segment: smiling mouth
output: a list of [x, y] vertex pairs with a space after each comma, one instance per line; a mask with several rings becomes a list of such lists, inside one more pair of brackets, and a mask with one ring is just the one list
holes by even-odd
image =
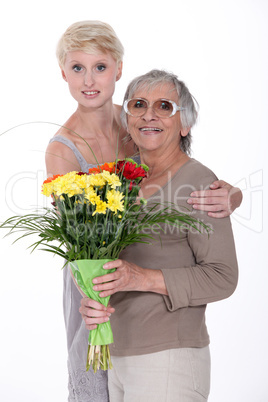
[[141, 132], [149, 132], [147, 131], [151, 132], [153, 131], [156, 132], [161, 132], [164, 130], [154, 127], [143, 127], [139, 129]]
[[100, 92], [98, 91], [82, 91], [82, 93], [89, 96], [98, 94]]

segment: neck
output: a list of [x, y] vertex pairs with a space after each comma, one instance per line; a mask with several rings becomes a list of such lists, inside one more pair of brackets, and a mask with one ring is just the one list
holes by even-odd
[[99, 108], [94, 109], [84, 108], [79, 104], [75, 114], [77, 122], [83, 133], [83, 137], [86, 139], [90, 139], [93, 134], [95, 138], [97, 135], [99, 139], [101, 136], [109, 138], [113, 137], [114, 133], [118, 135], [120, 128], [120, 124], [119, 113], [116, 113], [116, 107], [111, 103]]
[[146, 164], [149, 168], [148, 176], [147, 179], [152, 180], [167, 173], [168, 172], [172, 172], [179, 169], [189, 158], [185, 153], [181, 151], [179, 146], [175, 148], [167, 154], [167, 153], [156, 151], [144, 151], [140, 150], [141, 159], [142, 163]]

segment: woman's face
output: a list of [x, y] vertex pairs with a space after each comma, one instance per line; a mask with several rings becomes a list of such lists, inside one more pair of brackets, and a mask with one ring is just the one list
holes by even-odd
[[[180, 118], [180, 112], [176, 112], [174, 116], [167, 118], [158, 117], [155, 113], [152, 107], [148, 107], [145, 114], [140, 117], [127, 116], [128, 126], [128, 130], [133, 140], [139, 148], [140, 150], [149, 151], [159, 150], [167, 154], [175, 148], [179, 146], [180, 135], [184, 136], [188, 134], [189, 129], [183, 129]], [[161, 99], [173, 100], [177, 105], [179, 101], [177, 92], [173, 84], [167, 83], [163, 83], [150, 90], [144, 88], [138, 89], [132, 98], [141, 98], [146, 99], [151, 106], [154, 101]]]
[[71, 95], [81, 105], [87, 108], [97, 108], [103, 106], [107, 101], [111, 101], [115, 87], [115, 82], [121, 77], [122, 69], [122, 62], [118, 63], [109, 53], [90, 54], [80, 51], [67, 52], [66, 60], [62, 72], [63, 78], [67, 81]]

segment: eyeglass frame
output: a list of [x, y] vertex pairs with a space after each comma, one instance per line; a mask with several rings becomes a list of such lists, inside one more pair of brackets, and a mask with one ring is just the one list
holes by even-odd
[[[158, 101], [164, 101], [168, 102], [172, 105], [173, 109], [170, 115], [165, 117], [163, 116], [158, 116], [157, 113], [153, 112], [160, 118], [169, 118], [175, 115], [178, 111], [185, 110], [186, 108], [178, 106], [174, 101], [168, 99], [162, 98], [160, 98], [154, 101], [152, 105], [150, 105], [148, 100], [144, 98], [132, 98], [124, 101], [123, 107], [125, 112], [129, 115], [133, 117], [140, 117], [144, 116], [144, 115], [149, 108], [149, 107], [153, 107], [154, 103]], [[147, 106], [147, 108], [142, 115], [138, 116], [132, 115], [129, 111], [127, 106], [130, 101], [132, 101], [133, 100], [141, 100], [146, 102]]]

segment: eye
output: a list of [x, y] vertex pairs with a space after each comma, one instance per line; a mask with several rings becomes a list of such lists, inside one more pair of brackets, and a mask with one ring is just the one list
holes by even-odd
[[79, 65], [75, 65], [71, 68], [76, 72], [81, 72], [83, 69], [83, 67]]
[[98, 72], [102, 72], [106, 70], [106, 66], [104, 64], [100, 64], [99, 66], [98, 64], [96, 68]]
[[173, 109], [171, 103], [167, 101], [161, 100], [160, 102], [159, 100], [158, 108], [163, 110], [167, 110], [168, 111]]
[[133, 107], [138, 108], [145, 108], [146, 106], [146, 102], [142, 100], [136, 100], [134, 104], [133, 103]]

